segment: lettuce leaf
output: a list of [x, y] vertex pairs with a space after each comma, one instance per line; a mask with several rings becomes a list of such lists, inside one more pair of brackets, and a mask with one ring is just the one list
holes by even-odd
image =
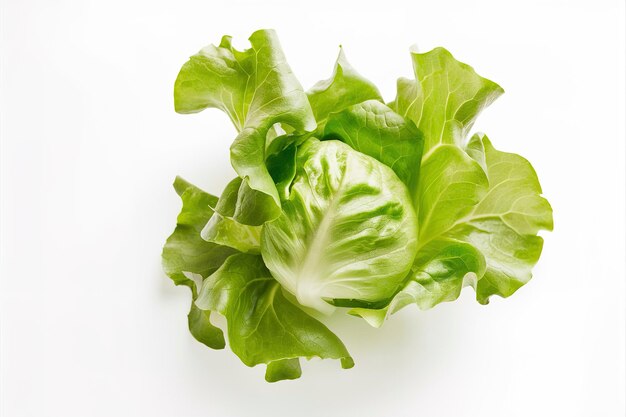
[[228, 257], [236, 252], [234, 249], [205, 241], [200, 236], [201, 230], [214, 214], [212, 208], [217, 202], [217, 198], [203, 191], [178, 176], [174, 183], [174, 188], [181, 198], [183, 206], [177, 220], [176, 228], [167, 240], [162, 253], [162, 265], [167, 275], [173, 280], [175, 284], [188, 286], [192, 292], [192, 301], [191, 308], [188, 318], [188, 324], [191, 334], [200, 342], [214, 349], [224, 349], [225, 343], [222, 331], [211, 324], [209, 312], [203, 312], [196, 307], [193, 302], [197, 296], [197, 283], [217, 270]]
[[308, 98], [319, 126], [318, 130], [322, 129], [326, 120], [331, 113], [340, 111], [350, 106], [369, 100], [383, 101], [378, 89], [374, 84], [360, 75], [348, 62], [342, 49], [341, 48], [335, 64], [332, 76], [328, 79], [320, 81], [313, 86], [307, 93]]
[[197, 340], [213, 349], [221, 349], [225, 347], [223, 331], [211, 323], [211, 315], [218, 312], [228, 319], [228, 337], [231, 348], [248, 367], [267, 362], [266, 379], [271, 382], [300, 377], [299, 357], [309, 358], [313, 357], [341, 359], [343, 368], [353, 367], [352, 359], [339, 339], [322, 324], [294, 305], [283, 296], [279, 284], [272, 277], [259, 256], [239, 254], [232, 248], [205, 241], [200, 238], [201, 229], [215, 214], [210, 206], [217, 206], [217, 199], [177, 176], [174, 187], [184, 201], [175, 231], [167, 240], [162, 256], [164, 269], [176, 284], [188, 286], [192, 291], [192, 303], [188, 318], [188, 325], [191, 333]]
[[458, 221], [445, 235], [455, 237], [471, 243], [483, 253], [487, 262], [487, 270], [479, 281], [476, 288], [478, 301], [486, 304], [491, 295], [510, 296], [520, 287], [529, 281], [532, 275], [531, 270], [538, 260], [542, 250], [543, 239], [535, 234], [541, 230], [553, 230], [552, 208], [547, 200], [541, 196], [542, 191], [536, 173], [528, 161], [521, 156], [496, 150], [485, 135], [474, 135], [467, 146], [470, 155], [483, 165], [489, 180], [489, 188], [486, 194], [468, 215]]
[[475, 288], [477, 301], [486, 305], [492, 295], [508, 297], [531, 279], [531, 270], [541, 255], [543, 239], [536, 234], [541, 230], [552, 230], [552, 209], [542, 193], [536, 174], [531, 165], [521, 156], [496, 150], [485, 135], [477, 134], [466, 144], [466, 135], [481, 111], [498, 97], [503, 91], [498, 85], [476, 74], [470, 66], [457, 61], [442, 47], [424, 54], [412, 53], [416, 80], [399, 79], [397, 99], [389, 106], [414, 121], [425, 137], [424, 155], [421, 164], [421, 175], [413, 196], [418, 218], [418, 254], [407, 283], [387, 307], [377, 310], [353, 309], [350, 313], [364, 318], [373, 325], [380, 326], [386, 316], [413, 302], [421, 308], [430, 308], [441, 302], [455, 300], [464, 286], [470, 285]]
[[[260, 242], [261, 226], [255, 226], [241, 223], [234, 219], [242, 217], [237, 215], [238, 210], [243, 212], [247, 215], [253, 215], [263, 217], [263, 209], [257, 211], [255, 201], [248, 201], [244, 197], [251, 194], [244, 192], [240, 192], [245, 183], [241, 178], [237, 177], [228, 184], [222, 194], [214, 209], [214, 213], [201, 232], [201, 237], [206, 241], [233, 248], [241, 252], [248, 253], [260, 253]], [[257, 223], [253, 219], [252, 224]]]
[[228, 258], [222, 267], [204, 281], [196, 304], [200, 309], [214, 311], [223, 315], [228, 320], [228, 338], [231, 349], [248, 367], [267, 363], [266, 380], [270, 382], [301, 377], [299, 360], [300, 356], [309, 359], [313, 357], [340, 359], [343, 368], [350, 368], [355, 364], [343, 344], [328, 328], [293, 304], [282, 293], [281, 287], [265, 266], [260, 256], [244, 254], [235, 254]]
[[504, 91], [499, 85], [478, 75], [471, 66], [458, 61], [444, 48], [438, 47], [426, 53], [411, 53], [415, 76], [415, 80], [400, 78], [397, 84], [397, 97], [389, 106], [403, 116], [410, 118], [422, 132], [425, 138], [425, 155], [439, 144], [450, 144], [462, 147], [469, 132], [480, 112], [498, 98]]
[[467, 213], [433, 235], [423, 235], [409, 281], [388, 306], [377, 311], [352, 310], [351, 314], [359, 315], [375, 326], [380, 326], [386, 316], [411, 303], [416, 303], [421, 309], [430, 308], [441, 302], [455, 300], [464, 286], [469, 285], [475, 288], [477, 300], [482, 304], [487, 304], [491, 295], [508, 297], [532, 278], [531, 270], [541, 255], [544, 240], [536, 234], [541, 230], [553, 230], [552, 210], [547, 200], [541, 196], [541, 188], [532, 166], [521, 156], [496, 150], [486, 136], [477, 134], [473, 136], [467, 147], [472, 156], [483, 166], [488, 178], [489, 186], [478, 203]]
[[[268, 220], [279, 215], [280, 200], [275, 184], [265, 164], [271, 144], [269, 132], [276, 125], [287, 127], [293, 134], [293, 140], [300, 134], [314, 130], [316, 125], [312, 110], [306, 95], [287, 63], [274, 30], [259, 30], [250, 36], [251, 47], [241, 52], [232, 47], [231, 37], [224, 35], [219, 46], [209, 45], [193, 56], [181, 69], [175, 83], [174, 94], [175, 110], [180, 113], [195, 113], [208, 108], [222, 109], [230, 118], [239, 133], [231, 146], [231, 163], [251, 192], [257, 191], [271, 198], [263, 201]], [[283, 138], [284, 146], [290, 141]]]
[[330, 115], [324, 129], [323, 135], [324, 139], [338, 139], [360, 152], [372, 157], [390, 167], [409, 189], [413, 189], [416, 185], [419, 177], [421, 156], [424, 142], [422, 134], [411, 121], [404, 118], [396, 113], [384, 104], [376, 100], [367, 100]]

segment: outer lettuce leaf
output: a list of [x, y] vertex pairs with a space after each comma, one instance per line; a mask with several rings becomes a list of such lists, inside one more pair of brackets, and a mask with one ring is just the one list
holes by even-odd
[[244, 254], [236, 254], [227, 259], [220, 269], [204, 281], [196, 304], [200, 309], [215, 311], [227, 318], [228, 338], [231, 349], [248, 367], [267, 363], [266, 380], [270, 382], [286, 379], [295, 379], [301, 376], [299, 357], [309, 358], [313, 357], [341, 359], [342, 368], [351, 368], [354, 363], [342, 342], [324, 325], [307, 314], [284, 297], [279, 283], [275, 281], [259, 256]]
[[416, 186], [419, 175], [423, 144], [423, 136], [411, 121], [404, 118], [379, 101], [375, 100], [370, 100], [351, 106], [337, 113], [332, 113], [329, 117], [324, 129], [323, 138], [328, 139], [338, 139], [360, 152], [372, 157], [392, 168], [398, 177], [411, 189]]
[[415, 217], [406, 188], [390, 168], [338, 141], [330, 140], [321, 142], [312, 138], [299, 149], [296, 176], [293, 182], [289, 199], [283, 203], [283, 214], [275, 220], [265, 224], [262, 234], [262, 253], [265, 263], [285, 289], [295, 295], [299, 303], [322, 312], [330, 312], [334, 309], [327, 302], [342, 306], [385, 305], [401, 285], [413, 261], [416, 247], [416, 228]]
[[322, 130], [326, 120], [331, 113], [340, 111], [352, 105], [356, 104], [369, 100], [375, 100], [382, 101], [380, 93], [377, 87], [358, 73], [354, 69], [348, 62], [342, 49], [341, 48], [336, 62], [332, 76], [328, 79], [320, 81], [313, 86], [307, 93], [310, 102], [317, 122], [319, 126], [318, 130]]
[[495, 83], [476, 74], [472, 67], [458, 61], [444, 48], [436, 48], [426, 53], [411, 53], [416, 80], [399, 79], [397, 97], [389, 106], [399, 114], [413, 121], [423, 134], [425, 139], [421, 171], [422, 177], [417, 186], [409, 189], [418, 212], [420, 232], [420, 239], [424, 234], [435, 235], [449, 223], [464, 215], [477, 202], [487, 186], [487, 180], [479, 165], [472, 160], [463, 150], [467, 134], [481, 111], [503, 93], [502, 88]]
[[439, 145], [423, 159], [419, 184], [414, 195], [419, 225], [419, 239], [421, 246], [426, 241], [441, 234], [450, 227], [460, 218], [468, 214], [487, 192], [488, 180], [486, 175], [479, 163], [472, 159], [466, 152], [454, 145]]
[[486, 266], [483, 254], [471, 244], [451, 239], [443, 238], [432, 241], [419, 250], [408, 280], [404, 287], [393, 299], [389, 305], [379, 309], [352, 309], [349, 313], [363, 318], [374, 327], [380, 327], [388, 315], [393, 313], [410, 304], [417, 304], [420, 309], [428, 309], [441, 302], [452, 301], [458, 298], [463, 287], [471, 284], [475, 289], [478, 278], [484, 274]]
[[[480, 76], [468, 65], [458, 61], [446, 49], [438, 48], [426, 53], [411, 53], [416, 80], [399, 79], [396, 100], [390, 106], [413, 121], [426, 137], [418, 186], [411, 190], [418, 217], [419, 254], [402, 297], [406, 300], [408, 293], [421, 308], [431, 307], [439, 302], [456, 299], [468, 274], [475, 278], [471, 283], [483, 277], [485, 267], [484, 254], [477, 255], [478, 250], [461, 237], [448, 236], [447, 232], [472, 212], [477, 204], [487, 195], [490, 183], [484, 166], [469, 156], [464, 148], [467, 134], [481, 111], [503, 93], [502, 88], [495, 83]], [[449, 270], [450, 274], [445, 274], [445, 285], [438, 285], [437, 291], [424, 293], [432, 295], [430, 300], [420, 290], [434, 287], [423, 284], [441, 264], [441, 257], [448, 257], [450, 253], [463, 254], [464, 262]], [[439, 274], [438, 284], [442, 282]]]
[[237, 251], [230, 248], [204, 241], [200, 236], [200, 232], [213, 215], [213, 208], [217, 204], [218, 198], [205, 192], [178, 176], [174, 183], [174, 188], [182, 200], [183, 204], [180, 214], [178, 215], [176, 228], [172, 234], [167, 240], [162, 252], [162, 261], [165, 272], [173, 280], [176, 285], [188, 285], [193, 281], [184, 272], [191, 273], [206, 277], [216, 270], [228, 257]]
[[410, 118], [423, 133], [425, 137], [425, 154], [439, 144], [455, 144], [463, 148], [464, 141], [480, 112], [504, 92], [499, 85], [476, 74], [472, 67], [456, 60], [446, 49], [439, 47], [425, 53], [411, 53], [416, 80], [409, 80], [402, 78], [398, 80], [398, 93], [395, 101], [390, 105], [394, 110], [404, 116]]
[[316, 125], [307, 97], [286, 61], [275, 32], [271, 30], [260, 30], [250, 36], [251, 48], [240, 52], [232, 47], [230, 37], [224, 36], [219, 46], [208, 46], [195, 55], [182, 67], [175, 84], [174, 95], [176, 112], [185, 113], [195, 113], [211, 107], [220, 109], [228, 114], [239, 133], [231, 147], [231, 164], [250, 189], [269, 196], [273, 200], [262, 203], [274, 207], [267, 209], [274, 217], [279, 214], [280, 201], [276, 187], [265, 164], [273, 135], [268, 133], [278, 124], [284, 125], [295, 135], [314, 130]]
[[[403, 291], [406, 297], [404, 301], [405, 305], [409, 299], [423, 309], [430, 308], [441, 302], [455, 300], [460, 294], [462, 288], [466, 285], [475, 285], [478, 277], [483, 275], [486, 267], [483, 255], [472, 245], [464, 242], [445, 238], [432, 241], [420, 251], [412, 269], [409, 285]], [[397, 303], [394, 309], [396, 311], [402, 307], [402, 303]]]
[[471, 156], [482, 165], [487, 176], [489, 187], [472, 210], [435, 234], [420, 235], [422, 248], [418, 252], [418, 256], [414, 267], [412, 280], [419, 283], [425, 272], [428, 276], [433, 267], [432, 262], [423, 262], [421, 254], [431, 252], [433, 243], [439, 252], [449, 251], [440, 241], [450, 241], [452, 246], [458, 246], [460, 241], [465, 243], [465, 267], [460, 266], [456, 269], [458, 273], [450, 277], [450, 291], [446, 294], [436, 294], [428, 301], [419, 300], [419, 288], [414, 286], [409, 290], [420, 307], [428, 308], [441, 301], [456, 300], [463, 285], [471, 284], [475, 287], [477, 300], [485, 305], [492, 294], [507, 298], [531, 279], [531, 268], [538, 262], [544, 240], [536, 234], [541, 230], [553, 230], [552, 210], [547, 200], [541, 196], [542, 191], [535, 172], [531, 165], [521, 156], [496, 150], [485, 135], [474, 135], [466, 148]]
[[489, 189], [487, 194], [473, 210], [472, 217], [476, 219], [484, 217], [497, 217], [518, 234], [534, 234], [541, 230], [552, 230], [553, 226], [552, 210], [548, 201], [541, 196], [542, 190], [535, 171], [530, 163], [524, 158], [516, 154], [499, 151], [495, 149], [486, 135], [482, 134], [476, 134], [471, 139], [466, 148], [469, 155], [481, 164], [488, 176], [489, 182]]
[[200, 342], [214, 349], [223, 349], [225, 344], [222, 331], [210, 323], [210, 313], [198, 310], [193, 303], [197, 294], [196, 283], [193, 278], [200, 280], [209, 275], [219, 268], [226, 259], [236, 251], [231, 248], [204, 241], [200, 236], [200, 232], [204, 226], [211, 218], [213, 214], [211, 207], [217, 203], [217, 198], [199, 189], [178, 176], [173, 185], [183, 201], [183, 206], [177, 220], [177, 225], [173, 233], [167, 240], [162, 253], [162, 264], [167, 275], [173, 280], [176, 285], [186, 285], [192, 290], [192, 303], [190, 312], [188, 316], [188, 325], [191, 333]]
[[540, 257], [544, 239], [536, 235], [539, 230], [553, 230], [552, 209], [548, 201], [541, 196], [542, 191], [536, 173], [528, 161], [521, 156], [496, 150], [485, 135], [474, 135], [467, 146], [469, 154], [483, 165], [489, 180], [489, 189], [481, 201], [468, 216], [459, 220], [456, 224], [446, 235], [466, 241], [479, 249], [483, 254], [487, 262], [487, 270], [477, 284], [477, 300], [485, 305], [491, 295], [510, 296], [520, 287], [529, 281], [532, 275], [531, 270]]
[[[223, 349], [225, 346], [225, 340], [222, 330], [212, 324], [210, 320], [211, 315], [211, 311], [204, 311], [198, 308], [192, 299], [191, 308], [188, 317], [188, 326], [191, 333], [196, 340], [213, 349]], [[194, 286], [194, 292], [198, 291]]]
[[485, 135], [474, 135], [468, 144], [468, 152], [484, 169], [488, 178], [489, 186], [473, 209], [434, 235], [420, 235], [420, 247], [408, 282], [387, 307], [378, 310], [354, 309], [351, 314], [359, 315], [375, 326], [380, 326], [386, 316], [411, 303], [417, 303], [420, 308], [429, 308], [441, 302], [455, 300], [464, 286], [471, 285], [475, 288], [477, 300], [482, 304], [487, 304], [491, 295], [508, 297], [532, 278], [531, 270], [537, 262], [542, 251], [543, 239], [536, 235], [540, 230], [553, 230], [552, 210], [547, 200], [541, 196], [542, 190], [534, 170], [528, 161], [521, 156], [496, 150]]
[[387, 307], [380, 309], [355, 309], [350, 312], [363, 317], [375, 326], [380, 325], [388, 313], [394, 312], [408, 304], [415, 303], [421, 308], [429, 308], [441, 302], [455, 300], [465, 284], [475, 286], [477, 301], [486, 304], [491, 295], [509, 296], [530, 279], [531, 269], [539, 259], [543, 240], [535, 234], [541, 229], [552, 230], [552, 211], [550, 205], [541, 195], [541, 189], [536, 174], [528, 162], [520, 156], [497, 151], [485, 136], [477, 135], [465, 146], [466, 136], [481, 110], [502, 94], [502, 89], [498, 85], [476, 74], [471, 67], [457, 61], [442, 47], [424, 54], [412, 54], [417, 81], [399, 79], [397, 99], [389, 106], [414, 121], [424, 134], [426, 142], [418, 186], [411, 190], [418, 217], [419, 249], [407, 283]]
[[[267, 195], [251, 190], [246, 182], [237, 177], [228, 184], [215, 207], [215, 213], [202, 232], [202, 237], [207, 241], [231, 247], [245, 253], [260, 253], [260, 239], [261, 225], [269, 219], [277, 217], [275, 211], [276, 207]], [[270, 155], [267, 160], [267, 168], [276, 186], [281, 199], [286, 199], [290, 186], [295, 174], [295, 162], [296, 146], [292, 144], [288, 146], [280, 152]]]
[[228, 184], [215, 207], [215, 212], [209, 221], [201, 232], [201, 236], [204, 240], [233, 248], [245, 253], [260, 253], [260, 240], [261, 226], [252, 226], [240, 223], [234, 219], [237, 210], [242, 210], [246, 213], [252, 215], [262, 214], [264, 211], [251, 209], [244, 199], [241, 205], [237, 205], [241, 197], [247, 193], [239, 193], [244, 183], [241, 178], [237, 177]]

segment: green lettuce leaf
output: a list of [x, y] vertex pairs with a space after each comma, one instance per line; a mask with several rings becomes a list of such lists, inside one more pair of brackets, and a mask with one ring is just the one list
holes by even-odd
[[364, 102], [351, 106], [339, 112], [330, 114], [324, 129], [323, 139], [339, 139], [358, 151], [374, 158], [393, 169], [397, 176], [412, 190], [416, 185], [419, 175], [423, 144], [423, 137], [421, 133], [412, 122], [399, 115], [378, 100], [369, 100]]
[[389, 305], [379, 309], [358, 308], [350, 310], [350, 314], [364, 318], [368, 323], [375, 327], [380, 327], [389, 314], [393, 314], [409, 304], [417, 304], [420, 309], [428, 309], [440, 303], [457, 299], [463, 287], [469, 285], [475, 288], [478, 278], [484, 274], [486, 268], [484, 257], [480, 251], [470, 244], [446, 238], [440, 238], [432, 241], [419, 250], [405, 286], [392, 300]]
[[486, 194], [468, 215], [458, 220], [446, 235], [472, 244], [482, 252], [487, 262], [487, 270], [479, 281], [476, 288], [478, 301], [486, 304], [491, 295], [510, 296], [519, 288], [530, 280], [532, 267], [536, 264], [542, 251], [543, 239], [535, 235], [541, 230], [553, 230], [552, 208], [547, 200], [541, 196], [542, 190], [535, 171], [529, 162], [521, 156], [496, 150], [486, 136], [477, 134], [473, 136], [467, 146], [469, 154], [483, 165], [489, 180], [489, 188]]
[[[192, 298], [191, 308], [188, 317], [188, 326], [191, 333], [196, 340], [213, 349], [223, 349], [225, 346], [225, 341], [223, 333], [221, 329], [213, 325], [210, 320], [211, 315], [211, 311], [203, 311], [196, 306], [194, 301]], [[194, 291], [198, 291], [197, 290], [194, 286]]]
[[458, 61], [445, 48], [436, 48], [426, 53], [411, 53], [416, 80], [399, 79], [396, 100], [389, 105], [393, 110], [414, 122], [424, 136], [424, 146], [419, 184], [409, 189], [418, 214], [421, 241], [423, 235], [435, 236], [446, 225], [467, 213], [485, 191], [487, 184], [486, 176], [478, 164], [463, 151], [467, 135], [481, 111], [503, 93], [502, 87], [480, 76], [468, 65]]
[[275, 220], [265, 224], [262, 234], [262, 255], [266, 265], [284, 288], [295, 296], [300, 304], [325, 313], [332, 312], [333, 308], [328, 302], [343, 306], [357, 306], [365, 304], [386, 304], [401, 285], [413, 261], [416, 245], [416, 230], [415, 217], [406, 188], [390, 168], [336, 140], [320, 141], [311, 139], [299, 148], [296, 177], [293, 182], [289, 199], [283, 203], [283, 213]]
[[[470, 284], [475, 287], [477, 300], [485, 305], [493, 294], [507, 298], [532, 278], [531, 270], [537, 262], [542, 251], [543, 239], [536, 234], [541, 230], [553, 230], [552, 210], [547, 200], [541, 196], [542, 190], [534, 170], [528, 161], [518, 155], [496, 150], [486, 136], [477, 134], [473, 136], [467, 146], [468, 152], [483, 168], [487, 176], [489, 187], [469, 212], [458, 216], [453, 224], [448, 224], [433, 234], [420, 235], [420, 247], [413, 270], [411, 288], [403, 291], [412, 294], [421, 308], [429, 308], [442, 301], [451, 301], [457, 298], [463, 286]], [[446, 276], [447, 288], [438, 286], [436, 292], [430, 291], [430, 299], [420, 299], [420, 287], [412, 284], [413, 281], [422, 286], [424, 278], [428, 279], [439, 261], [436, 257], [424, 263], [424, 254], [429, 259], [431, 252], [443, 254], [451, 250], [462, 252], [463, 262], [450, 270], [453, 274]], [[450, 242], [451, 249], [441, 242]]]
[[365, 318], [373, 326], [380, 326], [386, 316], [411, 303], [417, 303], [420, 308], [429, 308], [441, 302], [456, 300], [463, 286], [470, 285], [475, 288], [477, 301], [486, 305], [492, 295], [508, 297], [532, 278], [531, 271], [541, 255], [544, 240], [536, 234], [541, 230], [553, 230], [552, 209], [547, 200], [541, 196], [542, 191], [536, 173], [528, 161], [521, 156], [496, 150], [486, 136], [478, 134], [473, 136], [467, 146], [468, 152], [486, 172], [489, 186], [469, 212], [457, 217], [455, 222], [439, 229], [434, 235], [420, 235], [420, 247], [408, 281], [389, 306], [378, 310], [354, 309], [349, 313]]
[[405, 286], [386, 307], [379, 309], [354, 309], [349, 312], [362, 317], [375, 326], [380, 326], [386, 316], [409, 304], [415, 303], [421, 308], [429, 308], [441, 302], [455, 300], [464, 286], [470, 285], [475, 288], [477, 301], [485, 305], [493, 294], [506, 298], [531, 279], [531, 269], [539, 259], [543, 242], [537, 231], [552, 229], [552, 211], [548, 202], [541, 195], [541, 188], [532, 166], [521, 156], [497, 151], [485, 135], [476, 135], [466, 144], [466, 136], [480, 112], [503, 92], [498, 85], [476, 74], [470, 66], [457, 61], [442, 47], [423, 54], [412, 53], [416, 80], [399, 79], [397, 99], [389, 105], [402, 115], [414, 121], [425, 137], [425, 149], [418, 186], [411, 190], [418, 218], [418, 253]]
[[419, 184], [413, 196], [418, 217], [420, 246], [435, 237], [440, 235], [449, 228], [460, 218], [468, 214], [486, 193], [489, 185], [488, 179], [480, 164], [471, 158], [465, 151], [454, 145], [440, 145], [423, 159]]
[[390, 104], [391, 108], [403, 116], [411, 119], [424, 135], [425, 139], [424, 151], [426, 154], [438, 144], [452, 144], [462, 147], [469, 132], [480, 112], [505, 91], [497, 84], [476, 74], [472, 67], [456, 60], [446, 49], [439, 47], [425, 53], [411, 53], [416, 80], [398, 79], [397, 98]]
[[[248, 182], [239, 177], [228, 183], [215, 209], [217, 214], [212, 218], [216, 222], [222, 222], [221, 217], [226, 217], [238, 224], [236, 225], [229, 222], [225, 225], [220, 224], [224, 232], [234, 228], [238, 231], [234, 233], [239, 235], [232, 240], [237, 240], [243, 236], [250, 234], [257, 236], [260, 229], [253, 226], [260, 226], [267, 221], [276, 218], [280, 213], [280, 208], [274, 204], [270, 196], [251, 189]], [[295, 166], [296, 148], [295, 144], [290, 144], [283, 149], [268, 156], [266, 166], [270, 175], [276, 186], [280, 199], [286, 199], [292, 181], [295, 175]], [[230, 246], [234, 243], [224, 240], [216, 242]], [[232, 246], [244, 252], [248, 252], [250, 250]], [[254, 247], [258, 249], [258, 240], [256, 238]]]
[[217, 108], [226, 112], [239, 132], [231, 147], [231, 162], [236, 171], [250, 189], [269, 196], [273, 201], [265, 201], [264, 205], [275, 205], [265, 209], [275, 216], [279, 213], [280, 199], [273, 180], [265, 164], [267, 157], [267, 149], [271, 147], [272, 134], [268, 135], [275, 125], [286, 126], [295, 136], [316, 129], [315, 120], [307, 97], [286, 61], [275, 32], [269, 29], [254, 32], [250, 38], [251, 48], [241, 51], [233, 49], [230, 36], [224, 36], [219, 46], [209, 45], [193, 56], [181, 69], [176, 81], [174, 91], [175, 110], [180, 113], [194, 113], [209, 108]]
[[[391, 105], [400, 114], [414, 121], [425, 137], [424, 152], [418, 186], [411, 190], [418, 217], [418, 255], [412, 269], [411, 278], [399, 296], [406, 300], [413, 298], [421, 308], [431, 307], [442, 301], [449, 301], [457, 298], [464, 283], [477, 281], [484, 276], [484, 256], [461, 236], [446, 234], [469, 215], [488, 193], [490, 182], [484, 166], [470, 156], [465, 150], [465, 143], [468, 132], [481, 111], [503, 93], [501, 87], [477, 74], [469, 65], [459, 62], [445, 48], [436, 48], [426, 53], [411, 53], [416, 80], [399, 79], [397, 98]], [[433, 285], [421, 285], [431, 277], [433, 269], [441, 269], [441, 257], [446, 258], [451, 252], [464, 255], [455, 259], [474, 260], [460, 263], [454, 268], [445, 268], [445, 285], [438, 285], [437, 290], [424, 293], [420, 289], [432, 289]], [[439, 280], [432, 280], [439, 284], [443, 282], [439, 273]], [[475, 280], [466, 280], [469, 273]]]
[[332, 76], [328, 79], [320, 81], [313, 86], [307, 93], [309, 101], [313, 110], [320, 131], [322, 130], [326, 120], [330, 113], [341, 111], [349, 106], [369, 100], [375, 100], [382, 101], [380, 93], [377, 87], [372, 83], [360, 75], [348, 62], [342, 49], [340, 49], [339, 55], [336, 61]]
[[[252, 226], [247, 224], [243, 224], [235, 220], [238, 209], [248, 214], [263, 216], [263, 211], [248, 207], [250, 201], [240, 198], [248, 193], [240, 192], [245, 183], [241, 178], [237, 177], [227, 185], [215, 207], [215, 212], [201, 232], [201, 237], [205, 240], [216, 244], [230, 247], [245, 253], [260, 253], [260, 240], [261, 226]], [[252, 196], [257, 196], [260, 194], [252, 194]]]
[[210, 313], [198, 310], [193, 303], [197, 295], [197, 283], [217, 270], [228, 257], [237, 252], [231, 248], [204, 241], [200, 236], [201, 230], [211, 218], [213, 214], [212, 206], [216, 206], [217, 198], [203, 191], [178, 176], [174, 183], [174, 188], [181, 198], [183, 206], [177, 220], [176, 228], [167, 240], [162, 253], [162, 264], [167, 275], [173, 280], [175, 284], [188, 286], [192, 292], [192, 303], [188, 318], [188, 324], [191, 334], [200, 342], [214, 349], [224, 348], [225, 344], [223, 335], [221, 330], [210, 323]]
[[309, 359], [313, 357], [340, 359], [343, 368], [351, 368], [354, 363], [342, 342], [324, 325], [287, 300], [282, 293], [281, 286], [271, 275], [260, 256], [245, 254], [235, 254], [227, 259], [223, 266], [204, 281], [196, 305], [203, 310], [217, 311], [226, 318], [229, 345], [234, 353], [248, 366], [267, 364], [266, 381], [271, 382], [286, 379], [295, 379], [301, 376], [299, 358], [303, 357]]

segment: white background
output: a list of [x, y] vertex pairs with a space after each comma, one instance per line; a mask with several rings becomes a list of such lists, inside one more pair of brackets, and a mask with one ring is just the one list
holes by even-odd
[[[405, 1], [364, 2], [198, 1], [39, 1], [1, 0], [1, 276], [0, 409], [3, 416], [180, 416], [184, 417], [295, 416], [363, 417], [386, 416], [624, 416], [625, 289], [624, 204], [624, 3], [620, 1]], [[328, 324], [344, 341], [357, 363], [353, 370], [341, 370], [337, 361], [304, 362], [302, 379], [269, 385], [263, 381], [264, 368], [247, 368], [228, 350], [212, 351], [193, 340], [185, 325], [190, 296], [185, 288], [175, 288], [160, 270], [160, 247], [173, 228], [180, 203], [170, 184], [177, 173], [217, 195], [233, 174], [227, 151], [235, 132], [224, 115], [215, 110], [186, 116], [173, 113], [172, 83], [187, 57], [224, 34], [235, 35], [235, 45], [245, 46], [249, 34], [260, 27], [276, 27], [291, 66], [305, 88], [330, 75], [340, 42], [355, 68], [379, 85], [386, 99], [393, 99], [396, 77], [411, 75], [408, 47], [415, 42], [422, 51], [441, 44], [508, 92], [480, 117], [475, 129], [486, 131], [499, 149], [521, 153], [533, 163], [555, 212], [555, 232], [543, 234], [547, 241], [533, 280], [508, 300], [494, 299], [488, 307], [474, 303], [472, 289], [466, 289], [459, 300], [425, 312], [408, 307], [376, 331], [357, 318], [340, 317]]]

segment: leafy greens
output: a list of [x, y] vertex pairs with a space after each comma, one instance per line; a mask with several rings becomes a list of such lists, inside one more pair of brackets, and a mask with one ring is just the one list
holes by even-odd
[[214, 314], [225, 316], [229, 347], [247, 365], [267, 364], [266, 380], [272, 382], [301, 376], [300, 358], [338, 358], [345, 369], [355, 365], [343, 343], [319, 319], [338, 310], [359, 316], [378, 328], [389, 315], [412, 303], [423, 309], [457, 299], [463, 287], [473, 286], [478, 303], [487, 304], [491, 295], [508, 297], [528, 281], [542, 251], [543, 241], [537, 232], [552, 229], [552, 211], [530, 162], [518, 155], [497, 150], [483, 133], [468, 137], [478, 114], [504, 92], [500, 86], [484, 78], [441, 47], [426, 53], [411, 53], [415, 79], [398, 79], [396, 100], [385, 104], [377, 87], [353, 69], [341, 49], [332, 75], [305, 92], [288, 66], [274, 30], [260, 30], [250, 36], [250, 49], [236, 51], [227, 35], [218, 46], [208, 45], [183, 65], [173, 88], [176, 112], [193, 113], [212, 107], [225, 111], [237, 130], [231, 148], [231, 162], [238, 176], [227, 185], [218, 199], [178, 177], [173, 185], [184, 203], [173, 234], [168, 238], [162, 253], [164, 271], [176, 284], [190, 287], [193, 297], [187, 325], [195, 339], [214, 349], [225, 348], [224, 332], [210, 321]]

